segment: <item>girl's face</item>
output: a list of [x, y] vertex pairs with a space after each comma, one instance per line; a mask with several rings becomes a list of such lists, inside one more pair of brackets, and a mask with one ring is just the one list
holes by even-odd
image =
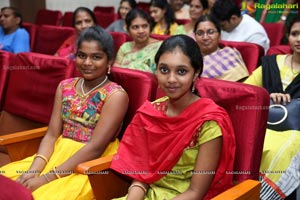
[[288, 37], [289, 42], [290, 46], [294, 53], [296, 53], [300, 54], [300, 22], [297, 22], [292, 25], [290, 33]]
[[128, 12], [132, 9], [130, 5], [127, 1], [123, 1], [125, 2], [122, 2], [119, 8], [119, 12], [122, 20], [123, 19], [124, 20], [125, 19]]
[[220, 34], [215, 26], [212, 22], [208, 21], [203, 21], [205, 22], [200, 22], [197, 27], [195, 34], [195, 38], [197, 43], [199, 46], [202, 53], [202, 54], [206, 55], [212, 53], [218, 49], [220, 37]]
[[165, 10], [158, 7], [150, 6], [150, 15], [153, 19], [155, 22], [156, 23], [160, 22], [164, 20], [164, 16], [166, 11]]
[[192, 94], [191, 89], [194, 80], [196, 80], [198, 74], [195, 71], [191, 64], [191, 61], [189, 57], [185, 55], [179, 47], [178, 47], [170, 52], [163, 53], [159, 59], [157, 66], [157, 71], [156, 73], [159, 85], [163, 90], [168, 97], [169, 97], [170, 101], [175, 101], [184, 99]]
[[76, 29], [78, 34], [79, 34], [85, 29], [95, 25], [95, 24], [92, 18], [89, 14], [90, 13], [88, 13], [84, 11], [80, 11], [76, 14], [75, 19], [75, 29]]
[[146, 19], [140, 17], [136, 17], [138, 18], [133, 19], [129, 28], [128, 27], [128, 32], [134, 42], [139, 43], [143, 43], [147, 41], [149, 39], [150, 35], [150, 25]]
[[107, 55], [99, 46], [98, 42], [94, 40], [90, 41], [83, 41], [77, 51], [76, 60], [76, 62], [77, 68], [84, 78], [84, 79], [88, 80], [103, 79], [106, 75], [108, 68], [109, 67], [111, 63], [108, 59]]
[[191, 20], [195, 20], [195, 21], [202, 15], [203, 11], [203, 7], [201, 2], [199, 1], [201, 0], [191, 0], [190, 5], [189, 12]]

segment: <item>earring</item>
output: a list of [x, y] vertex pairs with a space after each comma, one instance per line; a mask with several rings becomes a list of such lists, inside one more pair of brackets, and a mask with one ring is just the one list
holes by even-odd
[[192, 90], [191, 90], [193, 94], [195, 91], [195, 87], [193, 83]]
[[111, 74], [110, 73], [111, 66], [109, 64], [107, 74]]

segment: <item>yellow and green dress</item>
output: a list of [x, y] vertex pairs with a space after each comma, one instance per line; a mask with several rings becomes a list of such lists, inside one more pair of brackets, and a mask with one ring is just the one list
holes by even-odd
[[[101, 115], [101, 110], [106, 100], [111, 95], [117, 91], [124, 91], [122, 87], [113, 82], [109, 83], [86, 96], [84, 96], [75, 90], [75, 86], [80, 78], [73, 78], [62, 81], [59, 86], [62, 91], [62, 110], [61, 110], [63, 125], [62, 135], [57, 139], [53, 153], [48, 163], [40, 175], [47, 173], [55, 167], [60, 165], [66, 161], [86, 144], [90, 141], [95, 127]], [[82, 200], [89, 199], [95, 199], [87, 175], [74, 173], [70, 175], [53, 181], [42, 186], [33, 192], [34, 199], [47, 200], [73, 200], [78, 199]], [[8, 177], [15, 180], [30, 167], [34, 159], [34, 155], [23, 160], [14, 162], [0, 168], [0, 171], [4, 172], [4, 176]], [[102, 156], [116, 154], [119, 144], [118, 138], [108, 145]]]

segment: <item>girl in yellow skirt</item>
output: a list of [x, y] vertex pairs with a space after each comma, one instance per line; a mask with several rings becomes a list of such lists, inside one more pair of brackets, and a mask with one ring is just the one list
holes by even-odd
[[97, 158], [102, 155], [109, 155], [114, 154], [117, 150], [119, 143], [117, 136], [128, 106], [128, 96], [122, 87], [115, 83], [108, 80], [107, 73], [109, 73], [113, 58], [113, 38], [100, 27], [91, 27], [82, 32], [77, 42], [76, 62], [78, 70], [82, 74], [82, 78], [73, 78], [62, 81], [57, 88], [53, 111], [47, 132], [41, 143], [37, 154], [20, 161], [14, 162], [0, 168], [4, 175], [20, 183], [32, 191], [35, 199], [40, 199], [44, 200], [51, 199], [93, 199], [93, 193], [87, 175], [76, 174], [75, 169], [78, 164], [87, 161]]

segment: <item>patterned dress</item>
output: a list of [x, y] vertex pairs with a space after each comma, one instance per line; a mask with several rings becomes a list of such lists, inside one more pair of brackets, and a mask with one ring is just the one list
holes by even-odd
[[132, 51], [133, 43], [134, 42], [127, 42], [122, 45], [119, 50], [117, 54], [116, 61], [122, 68], [126, 68], [144, 71], [154, 73], [156, 69], [156, 65], [154, 61], [154, 57], [162, 42], [160, 40], [159, 42], [155, 42], [148, 45], [142, 49], [138, 51]]
[[[60, 165], [68, 159], [86, 144], [90, 141], [95, 127], [101, 115], [101, 110], [107, 98], [117, 91], [121, 91], [125, 92], [122, 87], [113, 82], [108, 83], [104, 86], [97, 89], [87, 96], [80, 94], [75, 90], [75, 86], [78, 82], [80, 78], [73, 78], [62, 81], [59, 86], [62, 91], [62, 111], [63, 127], [62, 136], [59, 137], [56, 142], [54, 151], [48, 163], [40, 175], [50, 172], [55, 167]], [[33, 192], [34, 199], [48, 200], [83, 199], [93, 199], [94, 197], [87, 175], [73, 173], [71, 175], [52, 181], [49, 183], [42, 186]], [[23, 160], [14, 162], [2, 167], [0, 171], [4, 172], [3, 175], [15, 180], [24, 172], [28, 170], [34, 158], [34, 155]], [[119, 145], [118, 139], [117, 139], [109, 144], [102, 156], [115, 154]]]

